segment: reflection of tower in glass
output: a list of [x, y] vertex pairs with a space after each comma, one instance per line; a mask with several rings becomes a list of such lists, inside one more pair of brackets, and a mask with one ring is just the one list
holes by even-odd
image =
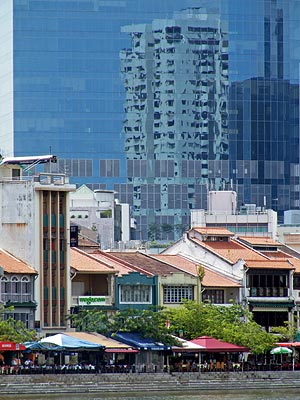
[[[210, 181], [215, 189], [219, 189], [224, 178], [227, 179], [228, 168], [222, 168], [223, 163], [228, 166], [228, 129], [227, 125], [228, 69], [228, 43], [227, 34], [222, 31], [219, 16], [215, 14], [207, 14], [205, 9], [185, 9], [176, 14], [173, 19], [158, 19], [149, 24], [125, 26], [121, 29], [132, 36], [132, 48], [121, 51], [121, 66], [126, 92], [125, 110], [126, 114], [123, 130], [125, 136], [129, 183], [133, 183], [134, 203], [134, 214], [146, 217], [147, 221], [141, 218], [139, 222], [146, 227], [149, 223], [178, 225], [187, 224], [189, 209], [199, 207], [205, 196], [211, 165], [216, 172]], [[221, 176], [224, 169], [227, 176]]]

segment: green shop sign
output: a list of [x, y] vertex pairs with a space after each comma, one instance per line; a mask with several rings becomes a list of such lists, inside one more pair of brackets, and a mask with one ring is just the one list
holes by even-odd
[[80, 305], [102, 305], [106, 303], [106, 297], [104, 296], [79, 296], [78, 303]]

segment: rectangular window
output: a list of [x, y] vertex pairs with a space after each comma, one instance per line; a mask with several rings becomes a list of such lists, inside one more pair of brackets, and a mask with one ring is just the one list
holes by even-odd
[[119, 177], [120, 175], [120, 162], [119, 160], [103, 159], [104, 160], [100, 160], [100, 165], [99, 163], [100, 171], [100, 176], [105, 177]]
[[212, 303], [213, 304], [224, 304], [224, 290], [206, 290], [203, 292], [202, 299], [204, 301], [208, 301]]
[[151, 304], [152, 302], [152, 295], [151, 286], [149, 285], [120, 285], [119, 297], [120, 303], [121, 304], [125, 304], [123, 303], [129, 304], [133, 303], [146, 304]]
[[299, 290], [300, 288], [300, 276], [298, 275], [294, 275], [294, 284], [293, 282], [294, 289], [295, 289]]
[[193, 286], [164, 286], [163, 292], [164, 300], [163, 298], [164, 303], [182, 303], [183, 299], [189, 300], [193, 300]]

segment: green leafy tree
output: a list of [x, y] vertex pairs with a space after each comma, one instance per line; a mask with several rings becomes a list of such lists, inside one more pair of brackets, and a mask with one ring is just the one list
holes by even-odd
[[205, 275], [205, 271], [204, 267], [200, 264], [199, 263], [197, 270], [197, 275], [200, 282], [201, 283], [202, 283]]
[[138, 310], [128, 309], [126, 310], [119, 311], [108, 317], [107, 314], [102, 311], [96, 310], [82, 310], [77, 314], [73, 314], [68, 317], [72, 325], [77, 331], [96, 332], [106, 335], [112, 335], [112, 336], [118, 332], [138, 332], [144, 337], [152, 338], [165, 344], [178, 344], [176, 340], [171, 336], [169, 331], [166, 326], [166, 317], [163, 312], [146, 309], [148, 310]]
[[22, 321], [17, 321], [10, 317], [9, 318], [0, 320], [0, 341], [9, 341], [17, 343], [23, 343], [29, 341], [35, 341], [37, 338], [35, 330], [28, 330]]
[[205, 335], [214, 337], [218, 339], [244, 346], [249, 347], [253, 353], [262, 354], [271, 349], [279, 338], [263, 330], [260, 325], [253, 321], [252, 314], [239, 305], [233, 304], [229, 307], [203, 303], [198, 304], [193, 301], [186, 301], [182, 307], [175, 309], [168, 310], [168, 318], [171, 324], [171, 328], [174, 333], [183, 332], [185, 338], [190, 339]]
[[297, 336], [297, 330], [296, 321], [292, 320], [293, 321], [285, 321], [283, 326], [277, 327], [273, 327], [272, 329], [272, 333], [275, 333], [280, 339], [281, 340], [285, 341], [290, 342], [294, 341]]
[[112, 318], [111, 330], [114, 334], [120, 331], [125, 332], [136, 332], [140, 333], [144, 337], [151, 338], [157, 341], [162, 342], [167, 345], [178, 344], [178, 341], [171, 335], [166, 325], [166, 315], [162, 311], [162, 309], [155, 311], [150, 309], [142, 310], [137, 310], [127, 309], [129, 310], [120, 311], [115, 314]]
[[[148, 309], [144, 310], [127, 309], [123, 311], [119, 311], [108, 317], [104, 312], [95, 310], [83, 310], [76, 314], [69, 317], [73, 325], [77, 330], [86, 331], [95, 331], [105, 335], [110, 334], [114, 335], [118, 332], [137, 332], [146, 337], [151, 338], [169, 345], [179, 344], [173, 336], [182, 336], [187, 339], [193, 339], [205, 335], [210, 336], [239, 345], [248, 347], [252, 353], [259, 354], [263, 354], [272, 348], [278, 340], [278, 336], [267, 332], [253, 320], [252, 314], [240, 305], [236, 304], [229, 306], [216, 305], [208, 303], [197, 303], [194, 301], [185, 301], [182, 306], [174, 309], [164, 308], [157, 310]], [[166, 321], [170, 322], [170, 329], [167, 328]]]
[[72, 326], [78, 331], [93, 332], [97, 332], [105, 335], [109, 333], [109, 327], [110, 329], [109, 321], [108, 317], [106, 313], [100, 310], [95, 309], [91, 310], [82, 309], [76, 314], [72, 314], [67, 317], [68, 320], [70, 320]]

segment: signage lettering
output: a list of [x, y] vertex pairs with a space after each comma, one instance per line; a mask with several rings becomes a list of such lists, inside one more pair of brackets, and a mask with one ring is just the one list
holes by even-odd
[[106, 302], [106, 297], [100, 296], [85, 296], [83, 297], [79, 297], [79, 305], [93, 305], [102, 304]]

